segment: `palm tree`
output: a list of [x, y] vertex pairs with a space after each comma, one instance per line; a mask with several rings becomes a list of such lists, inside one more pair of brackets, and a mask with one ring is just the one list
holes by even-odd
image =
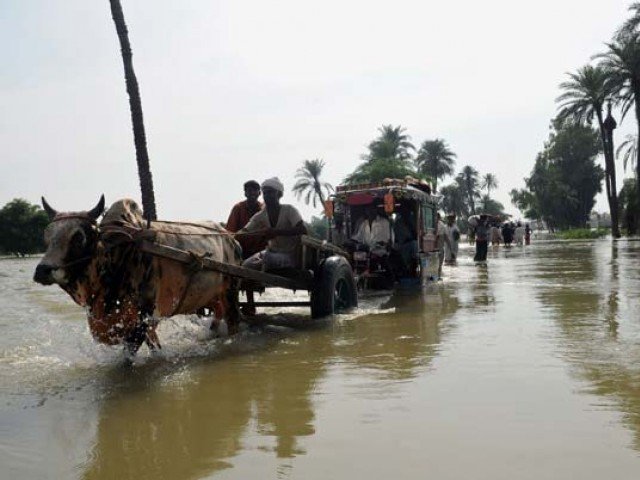
[[498, 181], [496, 176], [492, 173], [488, 173], [483, 175], [481, 181], [481, 188], [488, 190], [484, 198], [483, 203], [485, 212], [487, 210], [487, 206], [491, 199], [490, 196], [490, 192], [498, 187]]
[[415, 150], [414, 146], [410, 141], [410, 137], [404, 133], [406, 129], [400, 126], [394, 127], [391, 125], [384, 125], [378, 129], [381, 135], [369, 144], [369, 153], [363, 157], [366, 161], [370, 161], [378, 159], [392, 159], [402, 161], [411, 159], [412, 155], [411, 150]]
[[111, 12], [120, 44], [124, 67], [126, 86], [129, 98], [136, 154], [144, 215], [149, 220], [157, 219], [152, 176], [150, 169], [143, 118], [139, 89], [132, 62], [132, 54], [126, 25], [121, 5], [119, 0], [110, 0]]
[[305, 203], [309, 205], [310, 201], [315, 209], [318, 200], [321, 206], [324, 206], [325, 199], [323, 188], [328, 196], [334, 188], [329, 183], [320, 181], [320, 176], [325, 165], [324, 161], [320, 159], [304, 160], [303, 166], [296, 171], [295, 177], [298, 179], [292, 189], [299, 200], [305, 194]]
[[450, 150], [443, 139], [437, 139], [424, 141], [417, 154], [415, 161], [416, 166], [420, 172], [428, 176], [433, 179], [433, 187], [434, 193], [437, 189], [437, 182], [439, 178], [443, 178], [454, 173], [455, 158], [456, 154]]
[[626, 171], [629, 165], [633, 166], [633, 162], [637, 155], [638, 140], [637, 135], [627, 134], [624, 140], [618, 147], [616, 151], [616, 158], [623, 158], [623, 166]]
[[454, 184], [447, 185], [441, 188], [440, 193], [442, 196], [442, 207], [445, 212], [449, 214], [454, 214], [460, 218], [468, 216], [467, 206], [465, 200], [465, 193], [457, 183], [452, 183]]
[[368, 145], [368, 152], [360, 157], [365, 161], [344, 179], [345, 183], [360, 183], [381, 181], [385, 178], [402, 178], [408, 175], [416, 176], [411, 161], [412, 155], [411, 151], [416, 149], [410, 141], [410, 137], [404, 133], [406, 129], [400, 126], [384, 125], [378, 129], [381, 134]]
[[628, 10], [632, 12], [632, 16], [628, 19], [627, 19], [616, 33], [616, 38], [624, 38], [625, 36], [632, 35], [637, 32], [638, 28], [640, 25], [640, 2], [634, 2], [629, 6]]
[[345, 183], [352, 184], [374, 182], [381, 182], [386, 178], [404, 178], [407, 176], [419, 176], [412, 167], [411, 162], [407, 160], [403, 161], [388, 159], [376, 159], [361, 164], [350, 174], [344, 180]]
[[[613, 42], [607, 44], [608, 51], [595, 57], [602, 59], [602, 66], [610, 72], [612, 93], [618, 98], [622, 105], [623, 118], [632, 106], [634, 107], [638, 132], [640, 133], [640, 34], [636, 32], [617, 37]], [[636, 178], [637, 192], [640, 200], [640, 157], [636, 155]], [[640, 147], [636, 150], [640, 153]], [[640, 134], [638, 140], [640, 143]]]
[[498, 187], [498, 181], [495, 175], [491, 173], [488, 173], [482, 176], [481, 187], [482, 188], [487, 190], [487, 197], [490, 197], [490, 192]]
[[595, 116], [598, 123], [605, 161], [605, 179], [606, 189], [612, 223], [612, 233], [614, 238], [620, 238], [618, 222], [618, 207], [615, 162], [613, 151], [613, 145], [609, 143], [606, 126], [607, 121], [604, 117], [604, 103], [612, 98], [613, 86], [612, 75], [602, 66], [585, 65], [575, 73], [569, 73], [569, 80], [560, 84], [560, 88], [565, 91], [556, 100], [560, 105], [558, 118], [562, 120], [570, 118], [578, 123], [591, 125]]
[[456, 178], [456, 182], [464, 192], [465, 198], [468, 204], [470, 213], [474, 215], [476, 214], [475, 201], [479, 196], [479, 174], [477, 170], [470, 166], [465, 166]]

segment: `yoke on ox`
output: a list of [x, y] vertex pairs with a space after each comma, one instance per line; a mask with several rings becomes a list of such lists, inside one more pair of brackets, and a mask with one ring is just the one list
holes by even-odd
[[[224, 228], [212, 221], [198, 224], [155, 221], [147, 227], [140, 208], [133, 200], [119, 200], [110, 207], [98, 226], [97, 220], [104, 210], [105, 203], [103, 195], [97, 205], [89, 211], [60, 213], [50, 207], [43, 197], [43, 205], [51, 221], [45, 232], [46, 253], [36, 268], [33, 280], [45, 285], [56, 283], [68, 293], [77, 304], [87, 308], [89, 327], [94, 338], [99, 342], [111, 345], [124, 343], [130, 353], [135, 353], [145, 341], [151, 350], [160, 346], [155, 330], [158, 318], [199, 312], [206, 307], [214, 312], [217, 319], [226, 319], [230, 333], [237, 331], [239, 321], [237, 280], [218, 272], [197, 267], [204, 257], [231, 265], [241, 264], [240, 247]], [[193, 264], [185, 264], [147, 253], [140, 246], [144, 240], [154, 240], [163, 245], [189, 252], [193, 257]]]

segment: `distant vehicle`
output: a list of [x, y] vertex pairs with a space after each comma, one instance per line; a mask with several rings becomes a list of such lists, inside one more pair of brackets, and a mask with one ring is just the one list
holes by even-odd
[[[326, 209], [327, 216], [331, 219], [330, 242], [346, 251], [352, 266], [358, 287], [362, 289], [388, 289], [396, 284], [405, 285], [421, 285], [424, 281], [438, 277], [438, 254], [436, 247], [437, 210], [441, 197], [433, 194], [429, 185], [416, 179], [411, 178], [406, 180], [389, 179], [379, 183], [374, 183], [338, 186]], [[373, 246], [363, 244], [354, 240], [356, 232], [373, 206], [379, 215], [388, 219], [391, 240], [385, 245]]]

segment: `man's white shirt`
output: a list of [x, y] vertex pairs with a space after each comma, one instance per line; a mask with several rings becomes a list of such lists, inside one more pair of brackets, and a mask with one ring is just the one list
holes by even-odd
[[371, 248], [375, 247], [379, 242], [388, 243], [393, 243], [393, 233], [388, 219], [378, 215], [371, 223], [366, 218], [360, 222], [351, 238], [360, 243], [368, 245]]

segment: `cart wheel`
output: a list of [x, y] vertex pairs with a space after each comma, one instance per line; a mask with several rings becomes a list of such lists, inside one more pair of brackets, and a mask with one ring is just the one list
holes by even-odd
[[333, 256], [325, 260], [319, 270], [320, 274], [316, 281], [314, 289], [311, 293], [311, 312], [312, 318], [319, 318], [325, 316], [357, 306], [357, 290], [352, 269], [350, 265], [346, 259], [340, 256]]

